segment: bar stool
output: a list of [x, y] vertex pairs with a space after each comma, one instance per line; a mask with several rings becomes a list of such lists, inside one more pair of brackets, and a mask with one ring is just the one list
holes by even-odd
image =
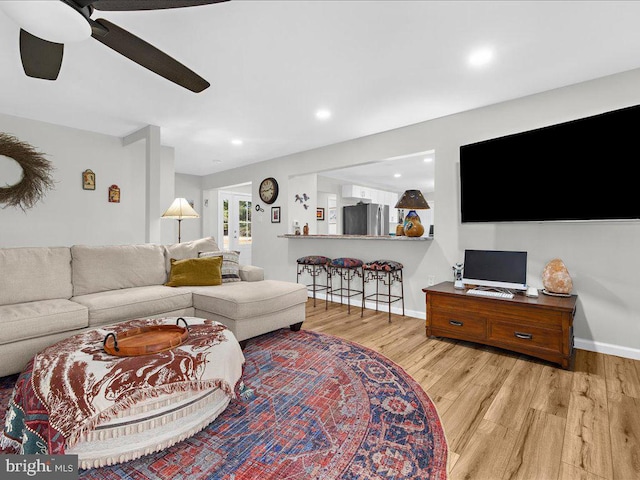
[[[363, 274], [362, 267], [364, 263], [362, 260], [356, 258], [340, 257], [331, 260], [328, 265], [329, 273], [329, 282], [330, 288], [327, 293], [327, 297], [326, 308], [328, 308], [328, 298], [330, 293], [332, 302], [334, 293], [339, 294], [341, 305], [343, 302], [343, 298], [347, 296], [348, 312], [350, 314], [350, 298], [357, 295], [364, 296], [364, 286], [360, 291], [352, 286], [352, 280], [356, 277], [363, 278]], [[340, 288], [333, 289], [333, 277], [336, 273], [340, 276]], [[347, 281], [347, 287], [343, 288], [343, 281]]]
[[[313, 300], [314, 308], [316, 305], [316, 292], [329, 289], [329, 271], [326, 265], [332, 260], [328, 257], [319, 255], [309, 255], [297, 259], [297, 283], [300, 283], [300, 276], [306, 272], [312, 277], [312, 284], [306, 284], [308, 291], [313, 292]], [[324, 272], [326, 275], [325, 285], [317, 283], [316, 278]]]
[[[365, 301], [366, 299], [375, 297], [376, 303], [376, 311], [378, 311], [378, 303], [388, 303], [388, 320], [391, 324], [391, 304], [400, 300], [402, 301], [402, 315], [405, 315], [404, 306], [403, 281], [402, 271], [404, 267], [400, 262], [380, 259], [363, 264], [363, 290], [365, 283], [375, 280], [376, 288], [375, 293], [365, 296], [363, 293], [361, 316], [363, 316]], [[400, 285], [400, 295], [392, 295], [391, 291], [392, 285], [397, 281]], [[379, 287], [381, 280], [387, 288], [387, 293], [379, 293]], [[381, 301], [380, 297], [384, 298]]]

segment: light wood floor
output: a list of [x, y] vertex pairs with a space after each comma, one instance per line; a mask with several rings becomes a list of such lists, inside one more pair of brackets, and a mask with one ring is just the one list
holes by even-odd
[[554, 480], [640, 480], [640, 362], [619, 357], [577, 350], [574, 371], [566, 371], [547, 362], [493, 348], [465, 342], [426, 337], [423, 319], [393, 315], [391, 325], [387, 320], [387, 313], [368, 310], [360, 318], [360, 309], [352, 306], [350, 316], [345, 305], [329, 302], [329, 310], [320, 299], [314, 309], [311, 298], [307, 304], [307, 317], [302, 329], [327, 333], [359, 343], [383, 354], [401, 366], [422, 385], [438, 409], [449, 446], [449, 478], [478, 480], [519, 479]]

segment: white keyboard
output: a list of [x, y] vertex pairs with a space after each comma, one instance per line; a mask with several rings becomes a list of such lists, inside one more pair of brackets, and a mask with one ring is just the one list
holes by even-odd
[[515, 296], [511, 293], [494, 291], [490, 290], [474, 289], [467, 289], [466, 294], [489, 297], [510, 299]]

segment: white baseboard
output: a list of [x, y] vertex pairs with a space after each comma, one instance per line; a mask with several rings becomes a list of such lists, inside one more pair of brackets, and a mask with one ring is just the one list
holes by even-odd
[[[419, 319], [426, 320], [426, 314], [425, 312], [409, 310], [405, 309], [404, 316], [412, 317]], [[402, 315], [402, 307], [400, 302], [396, 302], [392, 304], [391, 313], [399, 315]], [[357, 298], [350, 298], [349, 300], [352, 307], [361, 307], [362, 303], [361, 299]], [[368, 309], [375, 310], [376, 305], [374, 301], [367, 300], [365, 303], [365, 308]], [[385, 303], [379, 303], [378, 307], [379, 311], [388, 312], [388, 305]], [[326, 297], [324, 293], [317, 292], [316, 296], [316, 300], [324, 302]], [[340, 296], [334, 295], [333, 303], [340, 303]], [[347, 298], [344, 298], [342, 303], [347, 304]], [[307, 297], [312, 298], [314, 297], [310, 292]]]
[[579, 338], [574, 338], [574, 347], [579, 349], [627, 358], [631, 359], [640, 360], [640, 349], [605, 343]]

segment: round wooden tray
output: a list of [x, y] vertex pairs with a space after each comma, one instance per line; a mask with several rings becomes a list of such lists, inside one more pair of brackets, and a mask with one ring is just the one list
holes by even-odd
[[115, 356], [136, 356], [152, 354], [172, 349], [180, 345], [188, 338], [189, 334], [188, 327], [183, 327], [176, 325], [154, 325], [152, 326], [134, 328], [121, 333], [117, 336], [113, 333], [109, 333], [105, 338], [103, 342], [105, 352]]

